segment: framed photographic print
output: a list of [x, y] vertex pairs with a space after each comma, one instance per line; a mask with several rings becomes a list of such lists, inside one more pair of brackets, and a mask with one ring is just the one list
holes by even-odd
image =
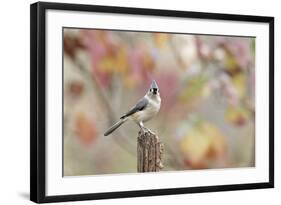
[[35, 203], [145, 196], [265, 188], [274, 188], [274, 17], [221, 14], [166, 10], [39, 2], [31, 5], [31, 108], [30, 197]]

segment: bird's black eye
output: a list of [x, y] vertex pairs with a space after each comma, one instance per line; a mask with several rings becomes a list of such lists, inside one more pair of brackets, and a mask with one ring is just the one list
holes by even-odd
[[153, 89], [151, 87], [150, 92], [153, 92]]

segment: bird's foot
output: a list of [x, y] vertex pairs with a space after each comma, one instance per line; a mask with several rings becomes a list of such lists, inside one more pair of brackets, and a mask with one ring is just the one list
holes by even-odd
[[142, 127], [141, 128], [141, 132], [145, 134], [145, 133], [149, 132], [148, 128]]
[[156, 135], [154, 132], [149, 129], [148, 130], [152, 135]]
[[141, 132], [145, 133], [143, 134], [148, 133], [152, 133], [150, 134], [154, 135], [156, 134], [149, 129], [144, 127], [142, 127], [141, 130]]

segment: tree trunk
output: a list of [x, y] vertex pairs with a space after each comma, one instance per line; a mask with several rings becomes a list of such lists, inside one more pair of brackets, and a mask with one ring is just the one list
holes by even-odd
[[162, 160], [163, 148], [163, 144], [159, 141], [159, 137], [149, 131], [145, 131], [145, 132], [140, 131], [138, 134], [137, 153], [137, 166], [138, 172], [155, 172], [160, 171], [163, 167]]

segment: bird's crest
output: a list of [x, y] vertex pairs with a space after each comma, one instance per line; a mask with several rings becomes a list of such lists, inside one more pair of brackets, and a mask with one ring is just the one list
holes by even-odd
[[150, 89], [155, 89], [159, 90], [158, 86], [155, 80], [153, 80], [151, 84]]

